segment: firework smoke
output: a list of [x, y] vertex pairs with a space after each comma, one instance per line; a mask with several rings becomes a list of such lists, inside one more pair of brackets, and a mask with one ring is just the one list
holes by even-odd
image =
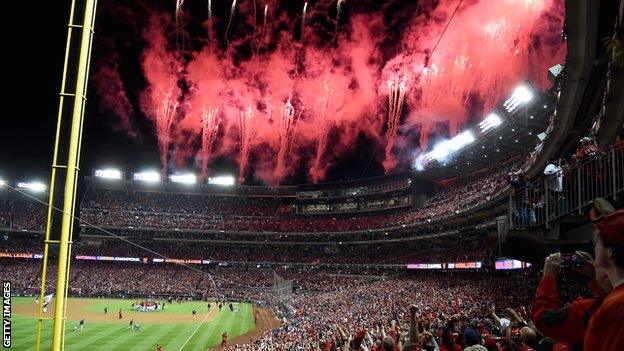
[[174, 100], [172, 91], [174, 90], [172, 88], [160, 91], [155, 95], [158, 102], [156, 113], [156, 124], [161, 162], [163, 166], [162, 171], [164, 176], [167, 172], [167, 157], [169, 148], [170, 140], [171, 127], [178, 108], [178, 102]]
[[401, 115], [403, 111], [403, 107], [405, 100], [406, 86], [405, 82], [397, 79], [388, 82], [388, 113], [387, 122], [386, 141], [385, 152], [384, 167], [387, 171], [393, 169], [396, 163], [392, 155], [392, 150], [398, 130]]
[[175, 15], [174, 13], [175, 19], [176, 43], [176, 44], [179, 48], [183, 40], [183, 34], [182, 13], [182, 6], [184, 2], [184, 0], [176, 0]]
[[267, 18], [268, 9], [268, 5], [265, 4], [264, 10], [263, 21], [261, 36], [260, 42], [263, 43], [264, 43], [265, 38], [265, 34]]
[[[180, 21], [194, 18], [192, 12], [182, 10], [183, 1], [177, 0], [175, 17], [158, 14], [150, 16], [142, 38], [147, 45], [140, 55], [145, 88], [139, 92], [127, 91], [126, 78], [116, 66], [102, 65], [92, 77], [115, 82], [102, 90], [107, 81], [96, 83], [102, 102], [123, 121], [131, 116], [134, 96], [141, 113], [155, 123], [162, 166], [166, 167], [169, 155], [179, 164], [190, 158], [201, 160], [202, 174], [212, 158], [237, 160], [241, 181], [247, 175], [271, 185], [292, 175], [305, 164], [310, 181], [322, 181], [327, 171], [351, 153], [362, 136], [384, 150], [383, 165], [387, 171], [408, 166], [415, 146], [426, 149], [438, 134], [454, 134], [462, 125], [480, 120], [497, 104], [507, 98], [517, 84], [528, 79], [541, 88], [548, 87], [547, 68], [563, 60], [565, 47], [560, 38], [564, 7], [562, 0], [529, 0], [465, 1], [457, 12], [434, 53], [432, 51], [457, 4], [457, 0], [439, 0], [415, 11], [415, 4], [400, 15], [385, 12], [388, 5], [363, 13], [353, 2], [354, 14], [345, 19], [344, 0], [336, 1], [336, 21], [321, 14], [334, 5], [334, 1], [316, 2], [312, 16], [305, 2], [302, 12], [288, 13], [276, 5], [268, 12], [268, 4], [264, 6], [261, 32], [254, 29], [255, 5], [232, 0], [229, 15], [209, 28], [211, 40], [190, 38], [197, 49], [190, 54], [172, 50], [173, 34], [167, 31], [174, 26], [188, 36]], [[218, 110], [218, 122], [205, 123], [203, 106]], [[232, 26], [234, 13], [241, 19], [241, 26]], [[225, 31], [225, 42], [216, 33]], [[338, 23], [345, 27], [337, 36]], [[214, 15], [209, 1], [209, 18]]]
[[181, 8], [184, 2], [184, 0], [176, 0], [175, 13], [176, 29], [179, 29], [181, 13]]
[[308, 5], [308, 2], [305, 2], [303, 8], [302, 14], [301, 33], [301, 42], [303, 39], [305, 26], [307, 9]]
[[336, 18], [334, 35], [334, 39], [337, 40], [337, 36], [339, 25], [340, 17], [342, 6], [342, 4], [346, 1], [344, 0], [338, 0], [336, 4]]
[[244, 182], [247, 169], [251, 144], [256, 132], [256, 121], [253, 109], [250, 105], [245, 111], [239, 111], [239, 141], [240, 145], [239, 164], [239, 182], [242, 183]]
[[322, 179], [321, 175], [323, 175], [321, 164], [321, 162], [326, 150], [329, 129], [330, 115], [329, 117], [331, 96], [333, 94], [333, 90], [326, 79], [323, 83], [322, 92], [318, 98], [314, 111], [314, 125], [316, 128], [316, 141], [315, 156], [310, 170], [311, 180], [315, 183]]
[[233, 0], [232, 3], [231, 7], [230, 14], [227, 26], [225, 33], [225, 37], [226, 41], [228, 40], [228, 36], [230, 27], [232, 22], [233, 17], [236, 7], [236, 0]]
[[297, 114], [291, 102], [291, 98], [288, 98], [282, 110], [282, 114], [280, 122], [280, 144], [275, 171], [276, 176], [278, 181], [284, 177], [286, 173], [286, 166], [287, 158], [290, 148], [292, 139], [296, 131], [297, 125], [303, 109]]
[[202, 179], [206, 179], [207, 175], [207, 167], [217, 135], [219, 130], [220, 120], [217, 109], [206, 110], [202, 109], [202, 143], [201, 150], [202, 160], [201, 158], [202, 166]]
[[[142, 66], [148, 85], [147, 89], [141, 93], [141, 108], [155, 123], [163, 175], [167, 173], [168, 156], [172, 133], [172, 125], [178, 111], [179, 102], [182, 94], [177, 84], [179, 76], [179, 63], [176, 55], [166, 49], [166, 39], [162, 32], [151, 26], [149, 30], [145, 32], [144, 36], [148, 42], [148, 46], [142, 57]], [[152, 25], [162, 19], [155, 17], [152, 21]]]

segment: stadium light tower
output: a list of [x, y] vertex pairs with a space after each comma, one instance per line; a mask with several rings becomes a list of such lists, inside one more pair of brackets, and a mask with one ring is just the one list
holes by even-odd
[[172, 175], [169, 177], [170, 181], [175, 183], [190, 184], [194, 184], [197, 182], [197, 178], [194, 174], [188, 173], [186, 174], [176, 174]]
[[[69, 269], [69, 263], [74, 223], [76, 198], [76, 189], [80, 164], [80, 154], [89, 69], [97, 0], [71, 0], [70, 11], [57, 117], [57, 125], [51, 170], [41, 281], [39, 301], [44, 300], [49, 249], [51, 244], [58, 244], [58, 260], [51, 351], [60, 351], [64, 349]], [[44, 319], [43, 310], [43, 303], [39, 303], [36, 340], [36, 351], [41, 350], [41, 337]], [[60, 227], [55, 219], [52, 212], [53, 208], [62, 208]], [[58, 241], [50, 238], [53, 227], [55, 233], [60, 233]], [[56, 186], [64, 191], [55, 191]], [[57, 172], [61, 172], [58, 179]]]
[[155, 171], [147, 171], [145, 172], [133, 173], [132, 178], [136, 181], [149, 182], [151, 183], [160, 182], [161, 178], [160, 173]]
[[468, 145], [472, 143], [476, 140], [476, 138], [474, 134], [471, 130], [467, 130], [451, 139], [454, 151], [458, 151]]
[[96, 177], [108, 179], [122, 179], [124, 174], [120, 171], [116, 169], [99, 169], [94, 171], [94, 176]]
[[208, 179], [208, 184], [219, 185], [227, 186], [231, 186], [235, 185], [235, 178], [232, 176], [219, 176], [215, 177], [212, 177]]
[[414, 169], [419, 172], [424, 171], [425, 167], [427, 162], [426, 161], [425, 155], [421, 154], [422, 155], [417, 156], [413, 164]]
[[34, 192], [42, 192], [46, 190], [46, 185], [40, 182], [18, 182], [17, 185], [18, 188], [28, 190]]
[[428, 154], [429, 158], [434, 159], [441, 161], [445, 160], [452, 151], [451, 149], [450, 140], [445, 140], [435, 145], [432, 151]]
[[427, 154], [427, 158], [431, 159], [435, 159], [439, 162], [446, 160], [448, 156], [452, 155], [476, 140], [475, 134], [471, 130], [467, 130], [452, 138], [452, 139], [443, 141], [439, 143]]
[[534, 96], [534, 92], [525, 84], [519, 86], [515, 89], [510, 97], [503, 103], [503, 107], [505, 108], [507, 112], [511, 114], [518, 110], [521, 106], [526, 104], [532, 100]]
[[494, 113], [490, 113], [484, 120], [479, 123], [479, 127], [482, 134], [484, 134], [490, 130], [502, 124], [502, 120], [498, 114]]

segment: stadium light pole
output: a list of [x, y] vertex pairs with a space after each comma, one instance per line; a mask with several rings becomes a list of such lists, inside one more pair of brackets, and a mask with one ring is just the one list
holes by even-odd
[[[51, 170], [50, 187], [44, 246], [44, 251], [36, 344], [36, 351], [41, 350], [41, 337], [43, 320], [51, 319], [43, 317], [43, 306], [49, 249], [50, 243], [59, 244], [58, 264], [55, 305], [53, 321], [52, 346], [53, 351], [64, 351], [64, 342], [69, 270], [70, 263], [76, 188], [80, 161], [80, 153], [88, 77], [97, 0], [79, 0], [78, 12], [75, 12], [77, 0], [72, 0], [70, 11], [65, 55], [57, 120], [57, 125]], [[62, 201], [62, 215], [59, 240], [50, 240], [53, 223], [53, 207], [56, 203], [54, 197], [57, 171], [65, 169], [65, 177]], [[74, 71], [70, 73], [75, 76], [74, 92], [66, 92], [68, 71], [71, 66]], [[69, 126], [63, 126], [65, 98], [74, 99], [68, 112]], [[76, 48], [72, 43], [73, 30], [80, 30], [81, 36]], [[62, 143], [66, 155], [59, 160], [59, 149]], [[75, 67], [72, 62], [77, 50], [78, 62]], [[69, 127], [69, 141], [65, 146], [65, 135]], [[77, 21], [81, 18], [82, 24], [74, 24], [74, 17], [77, 13]], [[65, 166], [58, 163], [66, 160]]]

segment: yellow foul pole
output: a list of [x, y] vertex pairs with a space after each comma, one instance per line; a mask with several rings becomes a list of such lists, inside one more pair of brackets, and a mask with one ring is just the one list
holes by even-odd
[[[84, 14], [81, 25], [72, 25], [73, 18], [70, 18], [70, 28], [80, 28], [82, 33], [79, 45], [79, 53], [76, 71], [76, 79], [75, 92], [71, 94], [74, 98], [70, 128], [69, 142], [67, 153], [66, 177], [64, 187], [61, 227], [59, 246], [57, 281], [55, 297], [55, 304], [52, 347], [52, 351], [62, 351], [64, 347], [64, 330], [66, 315], [66, 305], [71, 239], [73, 228], [73, 220], [77, 179], [79, 168], [79, 158], [87, 83], [94, 23], [97, 0], [84, 0]], [[71, 3], [73, 10], [75, 0]], [[64, 66], [67, 67], [67, 60]]]
[[72, 1], [70, 12], [65, 54], [59, 105], [54, 149], [50, 182], [45, 236], [43, 258], [42, 267], [41, 286], [39, 298], [37, 330], [36, 339], [36, 351], [40, 351], [41, 347], [41, 337], [43, 326], [43, 320], [52, 318], [44, 318], [43, 313], [43, 304], [46, 288], [47, 269], [49, 249], [49, 245], [53, 243], [58, 243], [58, 240], [50, 240], [52, 225], [53, 212], [56, 177], [58, 168], [66, 168], [58, 165], [58, 155], [60, 139], [60, 132], [62, 125], [62, 121], [64, 101], [67, 95], [66, 91], [67, 69], [69, 60], [70, 46], [73, 30], [73, 22], [75, 3]]

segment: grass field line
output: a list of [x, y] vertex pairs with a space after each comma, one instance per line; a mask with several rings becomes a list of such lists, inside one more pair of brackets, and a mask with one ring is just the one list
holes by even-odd
[[207, 319], [210, 314], [211, 313], [206, 313], [206, 315], [199, 325], [197, 327], [184, 343], [182, 345], [179, 350], [179, 351], [183, 350], [183, 349], [186, 345]]

